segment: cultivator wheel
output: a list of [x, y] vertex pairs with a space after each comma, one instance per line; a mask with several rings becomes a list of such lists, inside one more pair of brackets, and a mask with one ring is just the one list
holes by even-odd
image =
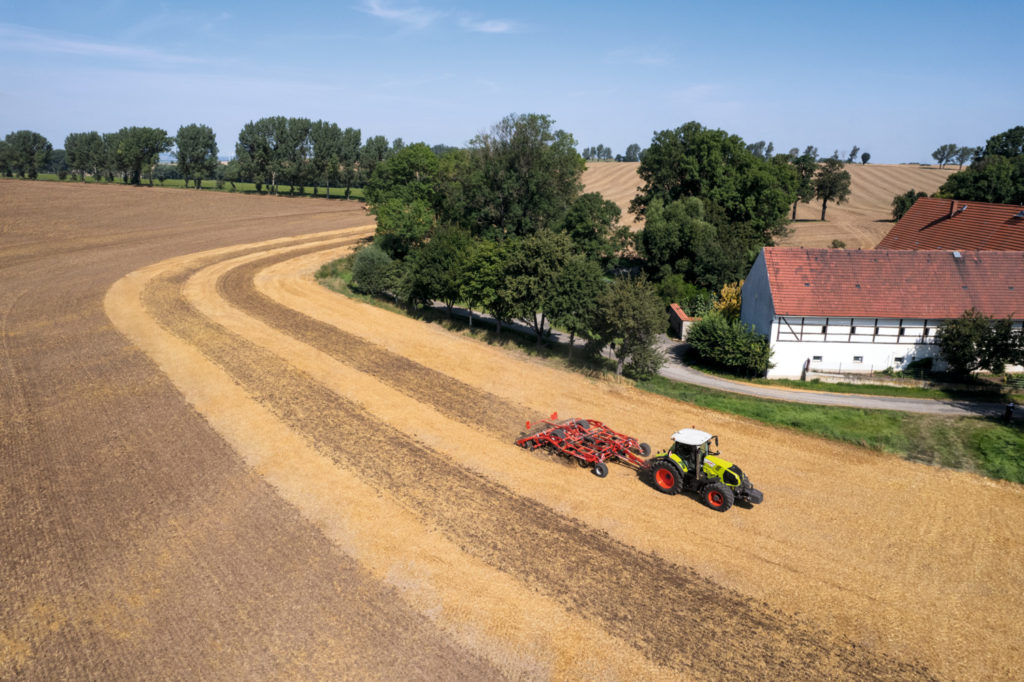
[[608, 474], [608, 468], [606, 464], [602, 462], [595, 462], [593, 466], [592, 473], [599, 478], [605, 478]]
[[682, 480], [678, 468], [671, 462], [667, 460], [660, 460], [653, 463], [651, 467], [651, 476], [654, 486], [663, 493], [672, 495], [678, 493], [682, 485]]
[[733, 491], [722, 482], [714, 482], [704, 486], [701, 492], [701, 497], [705, 504], [712, 509], [723, 513], [733, 506], [735, 499]]

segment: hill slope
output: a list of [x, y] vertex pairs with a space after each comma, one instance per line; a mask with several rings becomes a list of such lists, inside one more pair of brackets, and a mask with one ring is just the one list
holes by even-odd
[[[891, 228], [891, 202], [894, 196], [912, 189], [932, 194], [956, 169], [916, 165], [849, 164], [845, 167], [852, 174], [851, 194], [846, 204], [828, 206], [825, 223], [820, 221], [821, 203], [817, 201], [797, 206], [797, 220], [791, 226], [792, 233], [778, 242], [785, 246], [828, 247], [834, 239], [842, 240], [848, 248], [873, 248]], [[607, 199], [616, 203], [623, 211], [622, 223], [633, 225], [634, 229], [642, 228], [642, 221], [631, 222], [628, 207], [641, 183], [637, 173], [640, 163], [597, 162], [588, 164], [582, 178], [586, 192], [599, 192]]]

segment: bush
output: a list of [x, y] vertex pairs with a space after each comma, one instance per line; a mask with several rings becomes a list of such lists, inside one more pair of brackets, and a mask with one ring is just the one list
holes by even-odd
[[395, 270], [394, 261], [378, 246], [374, 244], [360, 249], [352, 255], [352, 285], [361, 291], [374, 296], [378, 296], [392, 289], [395, 284]]
[[750, 376], [761, 376], [772, 366], [770, 362], [771, 352], [767, 338], [737, 320], [730, 322], [719, 311], [713, 311], [692, 325], [687, 337], [687, 342], [703, 361], [730, 371]]

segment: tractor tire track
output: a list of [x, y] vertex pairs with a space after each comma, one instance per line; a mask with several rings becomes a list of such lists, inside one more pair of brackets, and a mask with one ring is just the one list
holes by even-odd
[[515, 426], [530, 417], [530, 410], [417, 363], [358, 336], [288, 308], [274, 301], [256, 289], [253, 279], [258, 272], [281, 261], [314, 252], [323, 248], [311, 247], [306, 249], [268, 257], [234, 268], [218, 281], [217, 290], [226, 300], [257, 318], [285, 330], [294, 337], [342, 362], [376, 378], [421, 402], [432, 405], [444, 414], [464, 423], [480, 427], [506, 438], [519, 432]]
[[[639, 551], [454, 464], [319, 384], [314, 377], [298, 372], [283, 359], [231, 333], [196, 312], [181, 296], [182, 285], [196, 267], [194, 263], [188, 271], [153, 280], [143, 296], [147, 307], [166, 329], [198, 347], [204, 355], [224, 368], [281, 419], [316, 443], [317, 447], [341, 465], [350, 468], [437, 527], [467, 554], [480, 558], [562, 603], [568, 611], [599, 619], [610, 633], [635, 646], [652, 660], [708, 679], [750, 674], [753, 669], [766, 674], [842, 677], [920, 677], [928, 673], [918, 666], [873, 655], [850, 642], [793, 622], [783, 614], [710, 583], [694, 572]], [[271, 317], [272, 326], [291, 332], [295, 316], [286, 314], [283, 319]], [[231, 278], [224, 287], [251, 287], [251, 273], [240, 281]], [[357, 451], [337, 446], [345, 442], [361, 444]], [[735, 660], [735, 650], [744, 651], [745, 660]], [[431, 405], [444, 402], [430, 395]], [[330, 334], [319, 327], [316, 334]]]

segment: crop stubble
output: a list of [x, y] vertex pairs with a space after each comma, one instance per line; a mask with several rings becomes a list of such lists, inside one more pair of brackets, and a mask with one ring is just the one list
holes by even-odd
[[[921, 668], [868, 653], [849, 642], [817, 631], [718, 586], [687, 570], [625, 545], [460, 466], [387, 425], [264, 349], [256, 348], [193, 311], [179, 293], [188, 271], [154, 279], [145, 295], [146, 305], [161, 321], [222, 366], [282, 419], [312, 439], [319, 449], [393, 495], [400, 503], [435, 525], [467, 553], [517, 577], [529, 587], [561, 601], [567, 609], [601, 620], [608, 631], [643, 650], [650, 658], [702, 677], [769, 671], [804, 671], [809, 674], [906, 675]], [[523, 421], [522, 410], [374, 345], [278, 305], [255, 290], [251, 281], [259, 270], [294, 253], [240, 265], [218, 280], [218, 290], [246, 311], [334, 357], [407, 392], [412, 383], [420, 387], [410, 395], [464, 421], [477, 415], [475, 426], [505, 440], [509, 424]], [[650, 601], [663, 593], [674, 595], [652, 610]], [[728, 652], [737, 646], [746, 653], [741, 662], [730, 658]], [[398, 368], [389, 376], [391, 362]]]

